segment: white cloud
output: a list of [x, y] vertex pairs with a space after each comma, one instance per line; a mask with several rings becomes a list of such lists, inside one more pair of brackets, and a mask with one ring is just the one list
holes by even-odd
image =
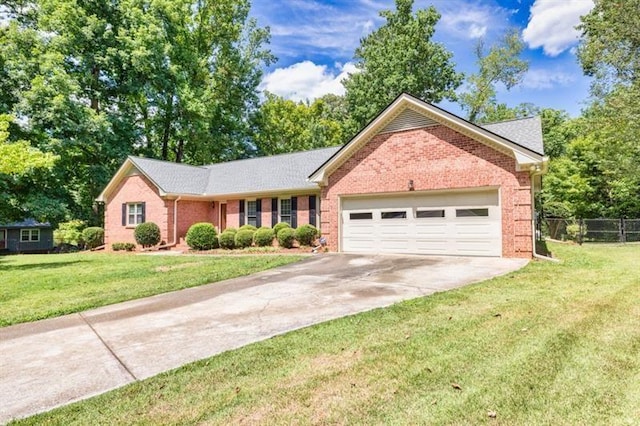
[[478, 39], [487, 36], [487, 32], [501, 32], [506, 25], [509, 15], [514, 11], [505, 8], [493, 6], [481, 3], [458, 0], [451, 0], [442, 4], [438, 3], [437, 8], [441, 15], [438, 27], [447, 33], [459, 39], [467, 40]]
[[333, 72], [325, 65], [319, 65], [309, 61], [303, 61], [284, 68], [279, 68], [268, 74], [264, 78], [260, 86], [261, 90], [265, 90], [293, 101], [312, 100], [330, 93], [340, 95], [344, 95], [344, 88], [340, 82], [347, 77], [349, 73], [357, 72], [355, 65], [349, 62], [343, 65], [335, 64], [339, 71]]
[[536, 0], [531, 8], [529, 22], [523, 33], [523, 38], [530, 48], [534, 49], [539, 47], [543, 48], [545, 54], [552, 57], [558, 55], [576, 43], [580, 33], [574, 27], [580, 23], [579, 17], [589, 12], [593, 6], [593, 0]]
[[576, 78], [574, 75], [561, 71], [552, 71], [544, 69], [530, 69], [523, 78], [522, 86], [525, 88], [537, 90], [550, 89], [559, 86], [566, 86], [574, 82]]

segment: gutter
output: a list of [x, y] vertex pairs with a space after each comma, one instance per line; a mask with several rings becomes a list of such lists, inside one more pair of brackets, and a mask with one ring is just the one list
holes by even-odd
[[[535, 197], [535, 190], [531, 190], [531, 208], [532, 218], [531, 222], [532, 226], [532, 254], [534, 258], [542, 260], [556, 262], [560, 262], [560, 260], [537, 253], [536, 252], [536, 232]], [[544, 168], [539, 165], [535, 165], [537, 166], [532, 166], [530, 175], [532, 180], [532, 189], [534, 189], [535, 181], [535, 176], [541, 176], [545, 172]]]

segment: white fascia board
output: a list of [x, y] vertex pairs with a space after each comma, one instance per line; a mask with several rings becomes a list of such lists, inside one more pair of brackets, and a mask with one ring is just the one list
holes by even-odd
[[349, 158], [360, 141], [373, 137], [377, 134], [382, 124], [402, 108], [412, 106], [414, 110], [420, 111], [443, 125], [466, 134], [482, 143], [490, 145], [494, 144], [507, 150], [515, 157], [518, 169], [525, 169], [530, 165], [536, 165], [543, 166], [545, 157], [518, 145], [502, 137], [477, 126], [441, 109], [432, 106], [409, 95], [403, 94], [380, 114], [364, 129], [357, 135], [340, 151], [317, 171], [309, 177], [309, 181], [324, 185], [328, 183], [327, 170], [331, 170], [335, 164], [341, 162], [345, 157]]

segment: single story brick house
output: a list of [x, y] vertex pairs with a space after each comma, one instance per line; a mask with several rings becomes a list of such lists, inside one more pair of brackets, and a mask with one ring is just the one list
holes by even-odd
[[532, 257], [534, 248], [534, 193], [540, 188], [540, 177], [548, 165], [543, 151], [541, 123], [538, 117], [478, 126], [442, 109], [403, 93], [344, 146], [201, 166], [192, 166], [136, 157], [127, 159], [98, 198], [105, 206], [105, 244], [133, 241], [133, 229], [139, 222], [152, 221], [160, 225], [163, 240], [170, 245], [181, 244], [190, 225], [202, 221], [211, 222], [220, 230], [245, 224], [273, 226], [276, 222], [288, 222], [294, 227], [308, 223], [319, 227], [331, 251], [355, 252], [419, 253], [441, 255]]
[[30, 218], [19, 222], [0, 224], [0, 254], [13, 253], [45, 253], [50, 251], [54, 248], [53, 232], [52, 225], [48, 222], [39, 222], [34, 219]]

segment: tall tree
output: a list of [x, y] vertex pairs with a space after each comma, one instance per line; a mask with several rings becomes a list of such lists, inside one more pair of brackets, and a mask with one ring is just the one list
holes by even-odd
[[581, 23], [577, 28], [582, 31], [581, 39], [578, 49], [578, 56], [586, 74], [597, 77], [597, 90], [605, 90], [613, 84], [621, 83], [626, 84], [633, 84], [638, 83], [640, 72], [640, 19], [640, 0], [594, 0], [594, 8], [586, 15], [581, 18]]
[[9, 23], [0, 27], [0, 113], [10, 113], [19, 118], [11, 130], [12, 137], [27, 139], [43, 151], [60, 155], [51, 173], [41, 172], [37, 184], [16, 186], [16, 205], [25, 206], [38, 204], [25, 201], [27, 194], [52, 197], [60, 207], [49, 211], [95, 223], [98, 219], [92, 209], [92, 202], [126, 156], [139, 153], [168, 160], [204, 163], [247, 155], [258, 99], [257, 90], [264, 63], [270, 63], [272, 55], [261, 46], [268, 42], [268, 30], [260, 28], [248, 18], [249, 0], [123, 0], [119, 1], [75, 0], [8, 0]]
[[258, 155], [270, 155], [318, 148], [341, 144], [345, 142], [342, 124], [336, 117], [336, 111], [334, 107], [340, 103], [336, 97], [318, 98], [311, 104], [291, 101], [270, 93], [266, 93], [266, 98], [261, 106], [259, 116], [257, 121], [259, 129], [254, 139]]
[[508, 90], [521, 82], [524, 75], [528, 69], [528, 62], [519, 58], [524, 46], [517, 29], [508, 32], [498, 44], [491, 47], [488, 52], [485, 52], [484, 43], [481, 39], [476, 46], [476, 53], [478, 68], [478, 72], [467, 76], [467, 90], [459, 96], [459, 102], [463, 109], [467, 111], [469, 121], [474, 122], [486, 115], [489, 108], [496, 104], [496, 84], [502, 83]]
[[402, 92], [408, 92], [426, 101], [433, 102], [455, 98], [454, 90], [461, 84], [462, 75], [456, 72], [451, 60], [452, 54], [441, 44], [431, 41], [440, 16], [434, 7], [418, 10], [413, 14], [413, 0], [396, 0], [396, 11], [386, 10], [379, 13], [387, 21], [384, 25], [362, 39], [354, 54], [358, 71], [350, 75], [343, 83], [346, 89], [346, 97], [351, 117], [359, 127], [362, 127]]

